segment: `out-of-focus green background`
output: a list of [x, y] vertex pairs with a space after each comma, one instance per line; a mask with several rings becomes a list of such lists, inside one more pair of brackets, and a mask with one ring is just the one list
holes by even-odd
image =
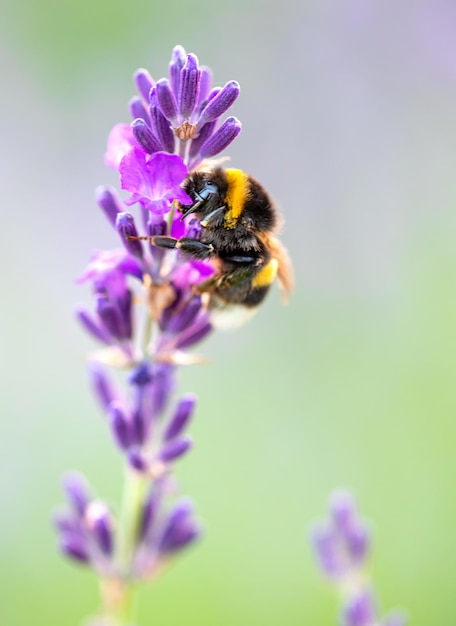
[[89, 295], [73, 283], [93, 249], [117, 246], [116, 238], [92, 200], [95, 185], [116, 182], [102, 161], [107, 133], [115, 122], [128, 120], [127, 101], [134, 92], [131, 76], [136, 67], [148, 67], [156, 79], [165, 75], [172, 47], [179, 42], [213, 68], [217, 84], [237, 78], [243, 91], [234, 111], [245, 127], [230, 153], [233, 162], [264, 182], [286, 214], [284, 238], [296, 266], [297, 289], [289, 307], [281, 307], [276, 289], [254, 321], [237, 332], [212, 337], [203, 347], [213, 364], [182, 371], [181, 390], [198, 392], [201, 404], [191, 432], [198, 446], [178, 468], [182, 490], [194, 498], [207, 532], [204, 541], [181, 558], [157, 583], [141, 591], [139, 624], [214, 626], [287, 626], [336, 624], [337, 601], [315, 569], [307, 541], [309, 526], [323, 513], [329, 493], [340, 485], [352, 488], [372, 524], [375, 542], [372, 567], [382, 607], [407, 606], [413, 624], [455, 625], [456, 497], [456, 4], [443, 0], [374, 0], [186, 2], [6, 0], [1, 5], [0, 44], [3, 71], [0, 103], [2, 231], [0, 510], [0, 624], [4, 626], [77, 625], [97, 608], [97, 590], [93, 575], [60, 559], [49, 524], [50, 510], [62, 500], [58, 480], [69, 467], [84, 470], [99, 492], [115, 504], [120, 492], [121, 462], [86, 384], [84, 355], [92, 345], [73, 320], [72, 306]]

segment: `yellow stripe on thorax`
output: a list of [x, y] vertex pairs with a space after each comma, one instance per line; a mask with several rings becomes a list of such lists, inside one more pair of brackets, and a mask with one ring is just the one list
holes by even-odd
[[249, 191], [248, 175], [240, 169], [227, 168], [225, 172], [228, 188], [225, 199], [228, 209], [225, 215], [224, 223], [224, 227], [230, 229], [235, 227], [244, 207]]
[[259, 288], [269, 286], [274, 280], [276, 276], [278, 269], [279, 262], [273, 257], [256, 275], [252, 281], [252, 286], [255, 288]]

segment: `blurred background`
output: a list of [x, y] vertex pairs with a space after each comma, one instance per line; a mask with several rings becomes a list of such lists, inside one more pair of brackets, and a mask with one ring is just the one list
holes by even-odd
[[116, 122], [129, 120], [127, 102], [134, 92], [131, 76], [137, 67], [147, 67], [156, 79], [166, 75], [172, 47], [179, 43], [213, 68], [216, 85], [236, 78], [243, 91], [233, 110], [245, 128], [229, 151], [233, 165], [245, 169], [265, 184], [286, 216], [283, 238], [294, 260], [298, 287], [288, 307], [281, 307], [276, 288], [253, 322], [236, 332], [214, 336], [202, 347], [213, 363], [181, 371], [181, 391], [196, 391], [201, 401], [192, 432], [197, 448], [178, 468], [183, 492], [193, 496], [206, 529], [204, 541], [183, 555], [159, 581], [141, 591], [139, 623], [172, 626], [183, 622], [197, 626], [268, 626], [336, 623], [337, 599], [315, 569], [307, 538], [312, 522], [323, 515], [329, 493], [341, 486], [352, 488], [375, 534], [372, 567], [382, 609], [405, 606], [413, 624], [456, 624], [454, 565], [456, 558], [456, 184], [456, 4], [448, 0], [325, 0], [262, 0], [147, 2], [140, 0], [2, 0], [0, 24], [0, 48], [3, 59], [1, 108], [2, 278], [0, 493], [0, 623], [5, 626], [76, 625], [97, 609], [98, 593], [93, 575], [59, 558], [49, 520], [51, 511], [62, 499], [59, 482], [64, 470], [79, 468], [111, 503], [119, 502], [122, 463], [87, 385], [84, 356], [92, 346], [72, 317], [75, 302], [90, 300], [87, 292], [73, 284], [94, 248], [115, 248], [118, 240], [94, 202], [94, 187], [118, 182], [102, 163], [107, 134]]

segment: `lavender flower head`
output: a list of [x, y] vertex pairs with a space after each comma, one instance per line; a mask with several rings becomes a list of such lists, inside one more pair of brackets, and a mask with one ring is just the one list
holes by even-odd
[[384, 618], [380, 617], [375, 595], [367, 576], [366, 569], [370, 546], [370, 534], [367, 524], [359, 515], [354, 498], [348, 491], [337, 491], [330, 498], [328, 510], [328, 519], [316, 524], [313, 530], [311, 539], [318, 564], [322, 572], [340, 591], [342, 598], [342, 604], [339, 622], [340, 626], [404, 626], [407, 620], [402, 612], [396, 611]]
[[[89, 360], [90, 382], [116, 446], [123, 458], [126, 472], [125, 501], [119, 514], [96, 496], [84, 476], [76, 472], [68, 473], [62, 482], [68, 505], [54, 516], [61, 551], [72, 560], [90, 566], [103, 580], [105, 614], [120, 616], [124, 610], [126, 592], [136, 581], [154, 577], [169, 559], [197, 540], [201, 533], [192, 502], [187, 498], [181, 498], [173, 472], [174, 464], [190, 452], [194, 444], [187, 430], [196, 409], [196, 396], [187, 393], [175, 399], [177, 367], [181, 364], [199, 361], [188, 350], [202, 341], [213, 329], [201, 296], [195, 294], [194, 286], [211, 276], [214, 270], [208, 263], [186, 259], [176, 252], [171, 253], [135, 238], [168, 235], [173, 237], [194, 236], [199, 226], [191, 216], [183, 220], [174, 213], [175, 202], [188, 203], [192, 201], [181, 186], [188, 173], [206, 159], [216, 156], [234, 140], [241, 130], [240, 122], [234, 117], [222, 118], [239, 94], [239, 85], [233, 80], [221, 88], [213, 87], [210, 69], [200, 65], [196, 56], [177, 46], [172, 53], [168, 77], [154, 81], [146, 70], [138, 70], [134, 76], [139, 95], [130, 101], [131, 124], [116, 124], [109, 136], [105, 162], [119, 172], [121, 189], [128, 195], [124, 201], [110, 186], [97, 188], [96, 201], [119, 238], [121, 247], [115, 250], [95, 252], [77, 282], [91, 285], [94, 308], [78, 307], [76, 317], [100, 347]], [[123, 387], [116, 383], [108, 368], [121, 368], [126, 374]], [[128, 209], [136, 204], [138, 211], [135, 217]]]

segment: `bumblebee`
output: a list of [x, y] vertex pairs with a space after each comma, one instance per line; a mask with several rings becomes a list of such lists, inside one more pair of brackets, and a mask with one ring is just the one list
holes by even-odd
[[207, 294], [209, 304], [216, 326], [237, 326], [255, 312], [265, 297], [271, 285], [277, 276], [285, 301], [293, 286], [292, 266], [287, 252], [275, 236], [280, 224], [279, 214], [266, 191], [256, 180], [242, 170], [217, 167], [209, 170], [196, 170], [188, 176], [182, 186], [193, 201], [190, 205], [177, 205], [183, 220], [192, 213], [199, 220], [202, 230], [199, 239], [184, 237], [177, 239], [167, 236], [156, 236], [152, 238], [153, 244], [159, 247], [179, 250], [194, 259], [210, 260], [216, 271], [212, 277], [195, 286], [195, 291], [202, 295]]

